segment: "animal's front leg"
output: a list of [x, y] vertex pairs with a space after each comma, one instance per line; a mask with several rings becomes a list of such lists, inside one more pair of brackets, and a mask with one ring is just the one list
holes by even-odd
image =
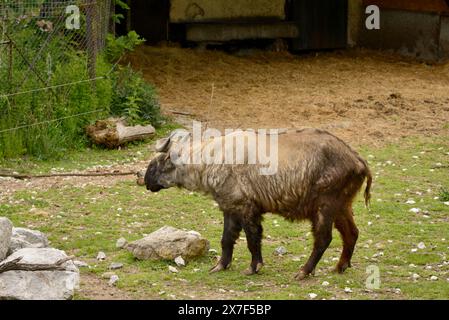
[[233, 250], [235, 243], [239, 236], [242, 226], [239, 215], [230, 213], [224, 213], [224, 228], [221, 242], [222, 250], [222, 255], [217, 265], [213, 267], [210, 271], [211, 273], [221, 271], [227, 269], [230, 265], [232, 261]]
[[243, 273], [250, 276], [259, 272], [263, 265], [263, 260], [262, 256], [261, 245], [263, 230], [261, 222], [262, 219], [261, 216], [254, 216], [249, 219], [251, 220], [243, 222], [243, 228], [246, 234], [248, 248], [251, 253], [252, 257], [251, 263], [249, 268]]

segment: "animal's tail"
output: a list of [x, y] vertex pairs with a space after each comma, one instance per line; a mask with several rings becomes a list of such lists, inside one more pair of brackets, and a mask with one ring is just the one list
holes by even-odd
[[371, 192], [372, 180], [372, 175], [368, 167], [369, 166], [366, 166], [366, 170], [367, 170], [366, 174], [367, 182], [364, 194], [365, 204], [366, 207], [369, 208], [371, 196]]

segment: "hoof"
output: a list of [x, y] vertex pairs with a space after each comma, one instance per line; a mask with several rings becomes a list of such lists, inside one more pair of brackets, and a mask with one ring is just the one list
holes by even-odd
[[304, 269], [300, 269], [300, 271], [295, 275], [295, 279], [300, 281], [305, 279], [309, 277], [311, 275], [315, 276], [315, 269], [308, 273], [309, 272], [304, 271]]
[[259, 272], [262, 268], [263, 267], [263, 263], [258, 263], [254, 269], [252, 266], [251, 266], [244, 271], [243, 270], [243, 274], [249, 276], [249, 275], [253, 275], [259, 273]]
[[352, 266], [348, 263], [346, 263], [340, 264], [340, 263], [336, 266], [335, 271], [336, 272], [340, 274], [344, 273], [346, 269], [347, 269]]
[[218, 264], [213, 267], [209, 270], [209, 273], [214, 273], [226, 270], [228, 267], [229, 266], [224, 266], [220, 261]]
[[309, 277], [310, 274], [305, 272], [302, 270], [301, 270], [295, 275], [295, 279], [299, 281], [303, 280]]

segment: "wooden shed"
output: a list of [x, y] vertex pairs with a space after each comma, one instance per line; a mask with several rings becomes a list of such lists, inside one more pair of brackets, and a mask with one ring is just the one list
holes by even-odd
[[[126, 25], [144, 37], [150, 44], [165, 40], [202, 43], [212, 43], [256, 39], [285, 39], [289, 41], [291, 49], [295, 51], [344, 48], [348, 46], [357, 46], [394, 51], [404, 55], [432, 61], [439, 60], [449, 57], [449, 0], [281, 0], [127, 0], [131, 8]], [[368, 5], [379, 6], [381, 14], [379, 30], [368, 30], [365, 26], [366, 15], [365, 10]]]
[[129, 0], [131, 5], [131, 11], [129, 15], [128, 27], [135, 30], [151, 43], [166, 40], [201, 42], [222, 42], [236, 40], [265, 39], [292, 39], [292, 48], [298, 50], [344, 48], [347, 43], [347, 0], [233, 0]]

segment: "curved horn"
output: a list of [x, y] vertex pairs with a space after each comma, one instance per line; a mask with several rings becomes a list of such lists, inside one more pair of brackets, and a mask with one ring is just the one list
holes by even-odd
[[170, 137], [166, 138], [164, 138], [157, 141], [155, 147], [156, 152], [167, 152], [169, 144], [170, 144]]
[[167, 152], [173, 142], [177, 143], [182, 141], [187, 138], [190, 134], [189, 132], [183, 129], [178, 129], [173, 131], [172, 131], [169, 137], [161, 139], [156, 142], [155, 150], [158, 152]]

